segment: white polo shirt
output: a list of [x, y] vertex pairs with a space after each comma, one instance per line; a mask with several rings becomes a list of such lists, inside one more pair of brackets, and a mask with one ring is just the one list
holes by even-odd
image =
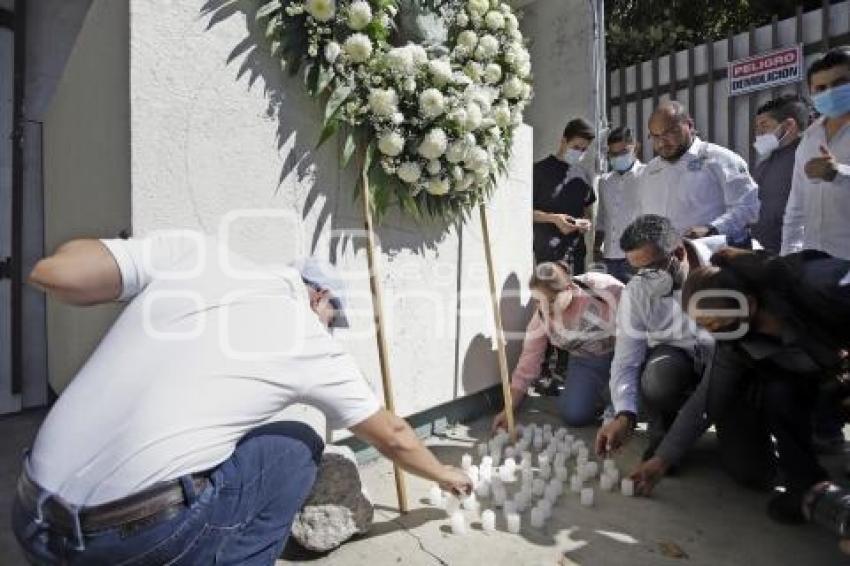
[[645, 167], [640, 161], [635, 161], [631, 169], [623, 173], [611, 171], [600, 178], [598, 187], [599, 201], [597, 220], [597, 230], [604, 232], [604, 247], [603, 251], [605, 259], [624, 259], [625, 255], [619, 244], [620, 238], [626, 227], [641, 214], [637, 209], [638, 197], [638, 183], [639, 177]]
[[307, 291], [297, 270], [264, 271], [218, 244], [216, 240], [191, 232], [171, 233], [138, 240], [103, 240], [118, 264], [123, 282], [121, 299], [129, 304], [51, 410], [39, 431], [30, 456], [30, 472], [37, 483], [75, 505], [94, 505], [124, 497], [162, 481], [215, 467], [231, 455], [238, 441], [251, 429], [274, 421], [283, 408], [297, 402], [311, 404], [324, 412], [333, 428], [350, 428], [376, 413], [381, 407], [350, 356], [338, 345], [309, 306]]
[[757, 221], [760, 205], [757, 185], [749, 173], [746, 163], [739, 155], [724, 147], [703, 141], [697, 137], [684, 155], [672, 163], [658, 156], [649, 161], [640, 178], [641, 214], [655, 214], [668, 217], [681, 234], [693, 226], [711, 225], [733, 242], [745, 238], [747, 226]]

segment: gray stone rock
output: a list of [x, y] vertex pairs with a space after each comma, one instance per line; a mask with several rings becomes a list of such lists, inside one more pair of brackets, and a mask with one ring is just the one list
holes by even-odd
[[291, 533], [295, 540], [305, 548], [319, 552], [326, 552], [336, 548], [356, 534], [365, 534], [372, 524], [374, 511], [373, 506], [363, 487], [353, 452], [348, 448], [328, 446], [323, 455], [313, 489], [306, 502], [293, 521]]

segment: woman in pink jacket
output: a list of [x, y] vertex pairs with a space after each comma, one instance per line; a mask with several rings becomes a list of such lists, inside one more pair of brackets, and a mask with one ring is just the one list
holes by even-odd
[[[568, 266], [565, 262], [544, 262], [537, 266], [529, 284], [538, 307], [527, 328], [521, 356], [512, 376], [513, 411], [522, 402], [529, 387], [537, 377], [549, 343], [570, 353], [564, 388], [557, 400], [558, 411], [569, 426], [586, 426], [594, 423], [604, 408], [610, 406], [609, 377], [614, 348], [616, 325], [616, 311], [624, 285], [611, 275], [593, 272], [573, 277]], [[506, 419], [504, 410], [494, 419], [493, 428], [505, 427]]]

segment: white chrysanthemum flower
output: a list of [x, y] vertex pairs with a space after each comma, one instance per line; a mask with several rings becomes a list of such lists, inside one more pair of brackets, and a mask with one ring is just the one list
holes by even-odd
[[476, 180], [474, 173], [466, 173], [461, 181], [457, 184], [457, 190], [464, 191], [470, 189], [474, 184]]
[[524, 117], [523, 112], [521, 108], [515, 108], [512, 112], [512, 125], [519, 125], [523, 123]]
[[391, 117], [397, 112], [398, 96], [394, 89], [391, 88], [387, 89], [372, 89], [369, 94], [368, 100], [369, 106], [373, 113], [379, 116], [386, 117]]
[[526, 78], [530, 76], [531, 72], [531, 66], [529, 62], [524, 62], [516, 65], [516, 74], [521, 78]]
[[470, 51], [475, 48], [478, 43], [478, 36], [474, 31], [470, 30], [465, 30], [458, 35], [457, 41], [457, 45], [469, 49]]
[[484, 77], [486, 82], [489, 84], [493, 84], [497, 83], [501, 80], [502, 76], [502, 70], [501, 66], [495, 63], [489, 63], [485, 69]]
[[485, 19], [485, 23], [488, 28], [493, 31], [497, 31], [503, 29], [506, 23], [503, 14], [499, 12], [495, 11], [491, 11], [486, 14]]
[[479, 39], [475, 53], [477, 58], [480, 56], [486, 59], [493, 58], [498, 54], [500, 46], [498, 39], [492, 35], [486, 34]]
[[495, 98], [498, 91], [494, 92], [491, 88], [476, 86], [468, 86], [464, 94], [464, 100], [477, 104], [483, 113], [487, 114], [490, 112], [493, 100]]
[[408, 75], [414, 73], [415, 65], [413, 58], [412, 53], [409, 49], [401, 47], [389, 49], [385, 56], [385, 61], [388, 67], [393, 71], [402, 75]]
[[450, 183], [448, 179], [436, 177], [430, 179], [426, 187], [427, 192], [432, 195], [437, 196], [446, 195], [450, 190]]
[[439, 176], [443, 169], [441, 162], [438, 160], [432, 160], [428, 162], [426, 169], [428, 173], [433, 176]]
[[371, 41], [367, 36], [361, 33], [355, 33], [347, 38], [344, 44], [344, 49], [352, 61], [356, 63], [362, 63], [368, 60], [371, 56], [373, 48]]
[[404, 116], [401, 112], [396, 112], [391, 116], [391, 120], [394, 124], [399, 125], [403, 123], [404, 121]]
[[465, 75], [469, 77], [472, 81], [476, 82], [480, 81], [483, 73], [483, 68], [481, 64], [477, 62], [469, 61], [464, 67], [463, 71]]
[[446, 134], [441, 128], [435, 128], [428, 132], [420, 144], [418, 150], [419, 154], [430, 160], [437, 159], [443, 155], [447, 149], [448, 141]]
[[474, 131], [481, 127], [483, 118], [483, 114], [479, 105], [475, 103], [469, 103], [466, 108], [466, 112], [467, 116], [464, 125], [468, 131]]
[[419, 104], [420, 112], [427, 118], [434, 118], [442, 114], [445, 109], [445, 102], [444, 97], [440, 91], [434, 88], [428, 88], [419, 96]]
[[395, 131], [391, 131], [381, 135], [378, 141], [378, 148], [385, 156], [396, 157], [403, 151], [405, 141], [401, 134]]
[[409, 184], [417, 183], [421, 176], [421, 168], [419, 164], [414, 162], [405, 162], [398, 167], [397, 172], [397, 176], [403, 181]]
[[490, 9], [490, 5], [488, 0], [468, 0], [467, 6], [470, 13], [475, 14], [481, 16], [486, 13]]
[[411, 44], [407, 46], [413, 60], [416, 65], [420, 65], [424, 64], [428, 62], [428, 55], [426, 49], [420, 45], [416, 44]]
[[518, 77], [509, 77], [503, 85], [502, 89], [504, 96], [510, 99], [517, 99], [522, 97], [524, 83]]
[[330, 64], [334, 63], [339, 56], [342, 50], [339, 44], [335, 41], [331, 41], [325, 46], [324, 53], [325, 58]]
[[507, 13], [504, 17], [505, 21], [505, 29], [509, 32], [513, 32], [519, 29], [519, 24], [518, 20], [515, 15], [511, 13]]
[[431, 60], [428, 64], [428, 69], [434, 81], [437, 86], [442, 86], [449, 82], [452, 78], [453, 73], [451, 65], [448, 61], [442, 60]]
[[467, 147], [465, 143], [461, 141], [455, 141], [448, 146], [446, 153], [446, 158], [449, 163], [456, 164], [462, 162], [466, 158], [467, 152]]
[[456, 17], [455, 22], [459, 27], [464, 28], [469, 25], [469, 18], [465, 11], [460, 11]]
[[477, 146], [470, 149], [467, 154], [467, 157], [464, 163], [466, 169], [473, 171], [477, 171], [484, 168], [489, 168], [490, 160], [488, 152], [482, 148]]
[[463, 72], [454, 72], [452, 79], [452, 82], [462, 89], [472, 84], [474, 82]]
[[348, 22], [348, 26], [354, 30], [361, 30], [371, 23], [373, 15], [369, 3], [363, 0], [358, 0], [349, 5]]
[[465, 175], [464, 169], [458, 165], [456, 165], [451, 168], [451, 174], [453, 179], [458, 182], [462, 181]]
[[500, 105], [495, 108], [493, 113], [493, 117], [496, 124], [500, 127], [505, 128], [511, 124], [512, 117], [511, 112], [509, 107], [505, 105]]
[[336, 9], [335, 4], [335, 0], [307, 0], [305, 3], [305, 10], [315, 19], [321, 22], [325, 22], [328, 21], [334, 17]]
[[530, 99], [532, 93], [532, 89], [530, 84], [526, 83], [523, 84], [523, 89], [521, 97], [522, 100], [526, 100]]
[[463, 127], [466, 121], [467, 117], [465, 109], [461, 108], [456, 108], [449, 113], [448, 117], [449, 121], [453, 123], [459, 127]]
[[521, 42], [523, 39], [522, 33], [517, 29], [510, 32], [509, 33], [510, 36], [514, 41]]

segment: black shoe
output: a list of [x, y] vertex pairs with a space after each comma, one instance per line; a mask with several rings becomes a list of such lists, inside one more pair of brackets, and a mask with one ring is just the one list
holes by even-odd
[[786, 525], [799, 525], [806, 522], [802, 509], [802, 496], [791, 492], [779, 492], [768, 501], [767, 512], [768, 516], [775, 522]]
[[543, 396], [549, 396], [551, 397], [560, 395], [560, 391], [564, 388], [561, 382], [552, 376], [547, 377], [542, 377], [534, 384], [534, 391]]

